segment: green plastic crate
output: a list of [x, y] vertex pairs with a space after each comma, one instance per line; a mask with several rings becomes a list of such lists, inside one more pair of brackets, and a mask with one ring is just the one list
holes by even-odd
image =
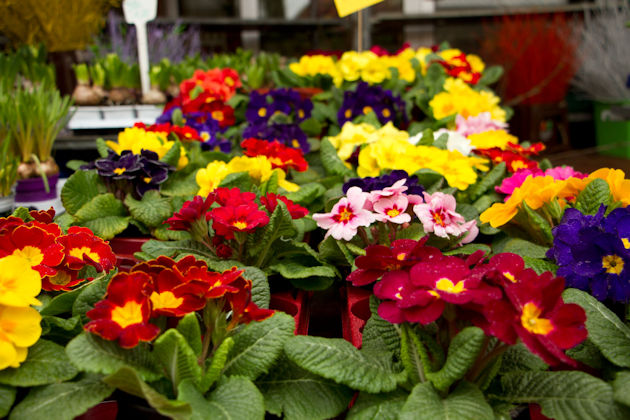
[[626, 158], [630, 158], [630, 102], [618, 103], [609, 103], [595, 102], [594, 107], [595, 116], [594, 116], [597, 147], [604, 146], [598, 152], [603, 155], [607, 155]]

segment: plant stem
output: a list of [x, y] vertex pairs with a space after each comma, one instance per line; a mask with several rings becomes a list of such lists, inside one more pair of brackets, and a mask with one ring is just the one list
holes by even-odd
[[[499, 343], [489, 352], [476, 361], [475, 367], [469, 372], [467, 376], [471, 382], [477, 380], [479, 376], [488, 365], [497, 357], [506, 351], [510, 346], [504, 343]], [[484, 352], [479, 353], [483, 354]]]
[[359, 235], [364, 243], [365, 247], [369, 246], [370, 244], [367, 234], [364, 227], [362, 226], [361, 225], [358, 229], [358, 231]]

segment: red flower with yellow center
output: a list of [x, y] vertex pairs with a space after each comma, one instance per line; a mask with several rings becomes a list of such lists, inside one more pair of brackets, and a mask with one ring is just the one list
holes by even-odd
[[241, 143], [245, 155], [250, 157], [261, 156], [266, 156], [272, 164], [272, 168], [280, 168], [286, 171], [288, 168], [292, 168], [300, 172], [308, 170], [308, 163], [304, 158], [303, 153], [298, 144], [297, 148], [289, 147], [281, 143], [276, 140], [272, 141], [261, 140], [253, 138], [248, 138]]
[[63, 246], [57, 243], [57, 238], [52, 234], [36, 226], [29, 226], [29, 223], [24, 225], [16, 226], [12, 231], [0, 236], [0, 257], [11, 255], [21, 258], [37, 271], [43, 276], [50, 275], [54, 275], [56, 271], [55, 267], [63, 262], [64, 256]]
[[107, 289], [106, 298], [95, 305], [94, 309], [87, 312], [87, 316], [92, 320], [84, 326], [85, 330], [98, 335], [107, 340], [118, 340], [119, 345], [124, 348], [133, 348], [141, 341], [151, 341], [159, 335], [160, 329], [155, 325], [149, 323], [151, 312], [150, 302], [148, 297], [152, 292], [150, 284], [151, 280], [150, 276], [142, 272], [132, 272], [130, 273], [120, 273], [113, 277]]
[[239, 188], [226, 188], [222, 187], [214, 190], [213, 192], [215, 195], [215, 200], [222, 206], [231, 206], [248, 205], [253, 204], [256, 198], [256, 194], [249, 192], [241, 192]]
[[216, 208], [210, 211], [209, 215], [213, 222], [213, 228], [216, 234], [231, 239], [234, 237], [234, 232], [241, 232], [248, 233], [259, 227], [265, 226], [269, 221], [269, 217], [266, 212], [259, 210], [255, 204], [248, 205], [226, 206]]
[[200, 220], [205, 221], [206, 214], [215, 200], [215, 193], [210, 193], [205, 199], [200, 196], [195, 196], [192, 200], [184, 202], [180, 211], [173, 214], [174, 215], [164, 222], [170, 225], [168, 229], [176, 231], [187, 231], [191, 229], [194, 223]]
[[[63, 266], [55, 268], [57, 269], [56, 274], [42, 278], [42, 289], [49, 291], [69, 291], [73, 289], [71, 288], [87, 279], [79, 278], [79, 270], [73, 270]], [[86, 280], [91, 281], [91, 278]]]
[[100, 238], [96, 237], [90, 229], [82, 227], [73, 226], [68, 229], [68, 234], [59, 238], [58, 242], [63, 245], [66, 256], [65, 264], [71, 269], [77, 270], [88, 264], [96, 268], [98, 272], [104, 271], [108, 272], [116, 265], [116, 258], [112, 251], [110, 246]]
[[263, 204], [269, 213], [272, 214], [277, 206], [278, 200], [283, 202], [286, 206], [290, 214], [292, 219], [299, 219], [305, 217], [308, 213], [308, 209], [294, 203], [286, 197], [281, 195], [277, 195], [273, 193], [268, 193], [268, 194], [260, 198], [261, 204]]
[[251, 280], [246, 279], [241, 276], [242, 271], [235, 271], [232, 268], [231, 277], [237, 272], [238, 276], [234, 278], [232, 284], [239, 290], [235, 293], [231, 293], [226, 296], [229, 305], [232, 311], [232, 317], [228, 326], [228, 330], [233, 328], [240, 324], [247, 324], [253, 321], [261, 321], [270, 317], [276, 312], [272, 310], [259, 308], [251, 299], [251, 294], [252, 284]]

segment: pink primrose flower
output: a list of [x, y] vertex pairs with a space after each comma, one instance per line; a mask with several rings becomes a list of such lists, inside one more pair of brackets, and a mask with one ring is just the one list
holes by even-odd
[[384, 222], [388, 221], [397, 224], [407, 223], [411, 221], [411, 216], [406, 212], [409, 202], [407, 196], [403, 194], [398, 194], [388, 197], [382, 197], [377, 201], [373, 203], [373, 209], [376, 214], [375, 216], [377, 221]]
[[492, 120], [490, 112], [483, 112], [475, 116], [471, 116], [466, 118], [458, 114], [456, 117], [456, 131], [466, 137], [472, 134], [475, 134], [493, 130], [503, 129], [507, 128], [507, 124], [503, 122]]
[[464, 239], [466, 244], [474, 239], [478, 232], [476, 221], [466, 222], [463, 216], [456, 212], [456, 203], [455, 198], [451, 195], [438, 192], [431, 195], [425, 192], [424, 197], [425, 203], [414, 205], [413, 210], [423, 225], [424, 231], [428, 233], [432, 232], [439, 237], [449, 238], [449, 235], [457, 237], [465, 233]]
[[332, 209], [330, 213], [324, 213], [314, 214], [313, 218], [317, 223], [320, 228], [327, 229], [326, 237], [331, 235], [338, 240], [343, 239], [349, 242], [357, 233], [357, 228], [361, 226], [368, 226], [376, 220], [375, 214], [363, 208], [369, 194], [364, 192], [358, 187], [351, 187], [348, 191], [346, 197], [341, 198]]
[[520, 187], [529, 176], [536, 177], [545, 175], [541, 170], [536, 168], [537, 169], [521, 169], [516, 172], [511, 176], [503, 180], [500, 186], [495, 187], [495, 190], [500, 193], [508, 195], [507, 196], [504, 201], [507, 201], [510, 197], [515, 189]]

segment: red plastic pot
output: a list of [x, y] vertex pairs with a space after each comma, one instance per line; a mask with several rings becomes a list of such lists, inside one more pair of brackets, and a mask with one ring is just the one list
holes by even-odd
[[372, 293], [371, 291], [348, 285], [341, 290], [345, 297], [345, 303], [342, 309], [342, 324], [343, 338], [352, 343], [356, 348], [361, 348], [362, 342], [362, 331], [365, 324], [371, 315], [369, 304], [369, 299]]
[[128, 272], [133, 266], [139, 262], [134, 256], [134, 252], [140, 252], [142, 245], [151, 238], [119, 238], [117, 237], [110, 240], [109, 244], [117, 258], [117, 266], [120, 272]]
[[294, 335], [307, 335], [308, 331], [310, 314], [310, 309], [308, 304], [308, 300], [310, 296], [309, 292], [299, 290], [296, 292], [291, 292], [291, 291], [274, 293], [271, 295], [270, 304], [270, 309], [279, 310], [288, 314], [294, 317], [296, 324]]
[[117, 416], [118, 410], [118, 405], [117, 401], [104, 401], [98, 404], [91, 408], [83, 414], [74, 418], [74, 420], [115, 420]]

